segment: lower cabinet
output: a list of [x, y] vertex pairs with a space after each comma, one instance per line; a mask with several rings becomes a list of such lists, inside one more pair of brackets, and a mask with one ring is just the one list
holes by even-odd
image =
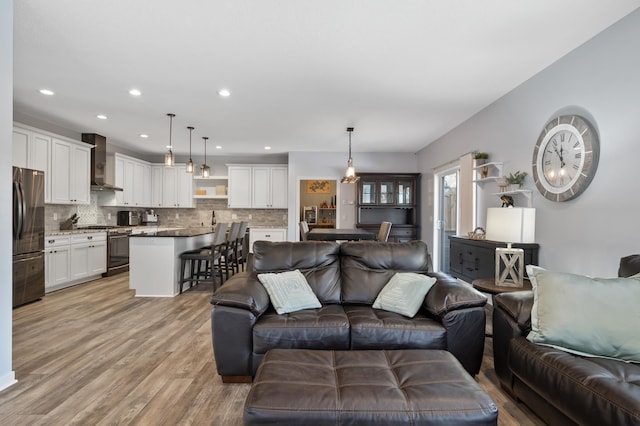
[[249, 250], [252, 254], [253, 250], [253, 244], [255, 241], [262, 240], [270, 241], [274, 242], [287, 241], [287, 228], [249, 228]]
[[95, 233], [85, 233], [46, 237], [45, 242], [45, 291], [51, 291], [88, 281], [101, 276], [106, 271], [107, 253], [106, 232], [97, 232]]
[[[507, 247], [506, 243], [502, 242], [483, 240], [473, 240], [465, 237], [449, 236], [450, 246], [449, 259], [450, 275], [470, 283], [475, 279], [495, 277], [495, 249]], [[538, 265], [538, 259], [539, 245], [535, 243], [527, 244], [513, 244], [512, 248], [520, 248], [524, 250], [524, 262], [525, 266], [529, 264]]]

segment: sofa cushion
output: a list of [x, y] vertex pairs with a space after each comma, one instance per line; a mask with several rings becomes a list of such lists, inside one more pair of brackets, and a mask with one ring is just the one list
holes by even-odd
[[273, 348], [292, 349], [326, 349], [349, 350], [349, 324], [347, 316], [342, 306], [338, 305], [328, 305], [318, 309], [310, 309], [282, 315], [278, 315], [275, 311], [269, 310], [259, 318], [253, 328], [253, 353], [262, 354]]
[[281, 242], [255, 241], [253, 248], [253, 270], [257, 273], [278, 272], [289, 271], [297, 269], [304, 275], [311, 288], [322, 304], [340, 303], [341, 284], [340, 275], [340, 244], [333, 242], [310, 241], [306, 242]]
[[411, 318], [417, 313], [423, 302], [426, 294], [436, 281], [435, 278], [413, 273], [396, 273], [384, 287], [378, 295], [373, 304], [373, 308], [394, 312], [405, 316]]
[[320, 303], [308, 284], [304, 276], [299, 270], [276, 273], [270, 273], [258, 274], [258, 278], [268, 292], [271, 303], [278, 314], [283, 314], [311, 308], [321, 308]]
[[534, 298], [531, 323], [531, 331], [527, 337], [529, 341], [554, 347], [584, 356], [598, 356], [640, 362], [640, 342], [638, 331], [640, 320], [640, 311], [637, 305], [640, 298], [640, 274], [629, 278], [594, 278], [566, 273], [554, 272], [528, 264], [527, 271], [532, 283]]
[[527, 386], [578, 424], [609, 425], [625, 425], [640, 424], [640, 365], [604, 358], [586, 358], [550, 347], [532, 344], [523, 337], [518, 337], [511, 340], [509, 352], [509, 367], [517, 378]]
[[351, 327], [351, 349], [446, 349], [446, 331], [442, 324], [419, 313], [411, 319], [399, 314], [376, 309], [368, 306], [348, 305], [344, 307]]
[[396, 272], [404, 272], [427, 273], [429, 268], [429, 256], [426, 244], [421, 241], [415, 241], [403, 243], [389, 243], [369, 241], [359, 241], [357, 242], [344, 242], [340, 247], [342, 258], [341, 271], [342, 299], [344, 303], [353, 304], [363, 304], [372, 305], [381, 290]]

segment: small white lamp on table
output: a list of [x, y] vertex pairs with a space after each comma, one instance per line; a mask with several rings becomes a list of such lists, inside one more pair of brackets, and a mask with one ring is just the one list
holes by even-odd
[[512, 243], [535, 243], [535, 208], [511, 207], [509, 208], [488, 208], [487, 212], [486, 235], [487, 240], [507, 242], [507, 248], [496, 248], [496, 259], [495, 286], [523, 287], [524, 261], [524, 249], [512, 249]]

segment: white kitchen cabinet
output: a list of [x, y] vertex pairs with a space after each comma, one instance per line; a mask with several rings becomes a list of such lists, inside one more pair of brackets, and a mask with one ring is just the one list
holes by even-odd
[[249, 251], [253, 253], [253, 243], [256, 241], [269, 241], [276, 242], [287, 241], [287, 228], [249, 228]]
[[58, 204], [89, 204], [90, 198], [90, 147], [86, 144], [75, 143], [66, 141], [53, 137], [51, 144], [51, 203]]
[[45, 237], [45, 291], [49, 291], [53, 288], [64, 284], [70, 280], [70, 236]]
[[114, 156], [114, 176], [115, 186], [124, 189], [115, 193], [116, 205], [130, 207], [146, 207], [153, 206], [152, 201], [152, 164], [132, 157], [117, 153]]
[[71, 275], [70, 277], [72, 281], [99, 274], [106, 272], [106, 232], [98, 233], [87, 233], [72, 235], [70, 247], [71, 253]]
[[252, 186], [252, 208], [287, 208], [287, 167], [281, 166], [257, 166], [253, 167]]
[[251, 190], [252, 186], [252, 166], [228, 166], [228, 206], [231, 208], [250, 208], [252, 200]]
[[93, 232], [45, 237], [45, 291], [51, 291], [88, 281], [97, 278], [106, 271], [107, 263], [107, 241], [106, 232]]
[[51, 177], [49, 174], [50, 168], [51, 146], [51, 136], [20, 127], [13, 127], [13, 166], [39, 170], [45, 172], [45, 192], [44, 190], [45, 203], [49, 203], [51, 199]]
[[288, 185], [287, 170], [287, 166], [279, 165], [229, 165], [229, 183], [228, 204], [230, 208], [287, 208], [287, 189]]
[[186, 208], [191, 208], [193, 205], [192, 190], [192, 174], [186, 173], [186, 166], [174, 166], [173, 168], [165, 167], [163, 174], [163, 207]]
[[156, 208], [163, 207], [163, 181], [164, 165], [151, 165], [151, 206]]

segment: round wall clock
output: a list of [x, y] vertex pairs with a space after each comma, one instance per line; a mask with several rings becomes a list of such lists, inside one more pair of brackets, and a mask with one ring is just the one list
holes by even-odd
[[561, 115], [549, 121], [541, 132], [534, 149], [533, 156], [533, 177], [537, 188], [544, 197], [550, 200], [559, 202], [571, 200], [581, 194], [591, 182], [597, 169], [599, 154], [599, 139], [595, 129], [586, 118], [576, 115]]

